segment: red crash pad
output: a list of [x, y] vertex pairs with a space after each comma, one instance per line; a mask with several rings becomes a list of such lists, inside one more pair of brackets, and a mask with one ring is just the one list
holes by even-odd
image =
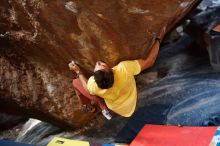
[[207, 146], [211, 143], [212, 138], [215, 134], [217, 127], [189, 127], [185, 126], [181, 127], [180, 126], [150, 125], [145, 125], [135, 138], [130, 145], [131, 146]]

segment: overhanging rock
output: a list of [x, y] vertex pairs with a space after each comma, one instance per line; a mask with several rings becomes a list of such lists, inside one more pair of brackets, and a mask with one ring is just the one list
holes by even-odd
[[[8, 111], [8, 107], [16, 107], [23, 110], [20, 113], [37, 118], [48, 120], [55, 123], [69, 125], [73, 127], [83, 126], [92, 116], [89, 114], [81, 114], [79, 108], [79, 104], [74, 95], [71, 85], [71, 77], [67, 65], [67, 63], [73, 59], [78, 61], [83, 70], [89, 75], [92, 71], [94, 65], [97, 60], [104, 60], [112, 67], [121, 60], [141, 58], [147, 55], [157, 33], [165, 25], [168, 31], [197, 4], [199, 0], [175, 0], [169, 1], [163, 0], [145, 1], [135, 0], [131, 1], [123, 0], [82, 0], [78, 1], [74, 0], [70, 1], [59, 0], [55, 1], [38, 0], [28, 1], [24, 0], [16, 1], [1, 0], [0, 5], [0, 69], [0, 83], [1, 81], [0, 92], [1, 104], [3, 109]], [[9, 108], [11, 112], [17, 112], [13, 108]]]

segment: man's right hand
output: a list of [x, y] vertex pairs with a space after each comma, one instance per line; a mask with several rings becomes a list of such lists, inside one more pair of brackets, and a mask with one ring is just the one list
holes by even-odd
[[158, 38], [161, 40], [162, 40], [166, 33], [166, 26], [163, 26], [165, 27], [161, 27], [163, 28], [158, 32], [157, 37]]
[[78, 73], [80, 72], [80, 69], [78, 65], [73, 61], [68, 64], [70, 70], [75, 72]]

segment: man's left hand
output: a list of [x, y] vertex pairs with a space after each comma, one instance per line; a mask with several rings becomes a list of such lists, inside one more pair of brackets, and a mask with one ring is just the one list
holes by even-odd
[[70, 70], [75, 72], [78, 73], [80, 72], [80, 69], [78, 65], [73, 61], [68, 64]]
[[166, 33], [166, 26], [163, 26], [165, 27], [161, 27], [163, 28], [158, 32], [157, 37], [158, 38], [162, 40]]

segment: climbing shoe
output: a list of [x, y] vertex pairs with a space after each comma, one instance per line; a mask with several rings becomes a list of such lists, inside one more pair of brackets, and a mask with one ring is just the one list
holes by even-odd
[[91, 112], [92, 113], [96, 111], [96, 108], [92, 106], [88, 106], [85, 104], [83, 105], [82, 106], [82, 111], [86, 113], [87, 112]]
[[105, 110], [102, 110], [102, 113], [105, 118], [109, 120], [111, 120], [112, 117], [110, 113], [107, 109], [103, 109]]

